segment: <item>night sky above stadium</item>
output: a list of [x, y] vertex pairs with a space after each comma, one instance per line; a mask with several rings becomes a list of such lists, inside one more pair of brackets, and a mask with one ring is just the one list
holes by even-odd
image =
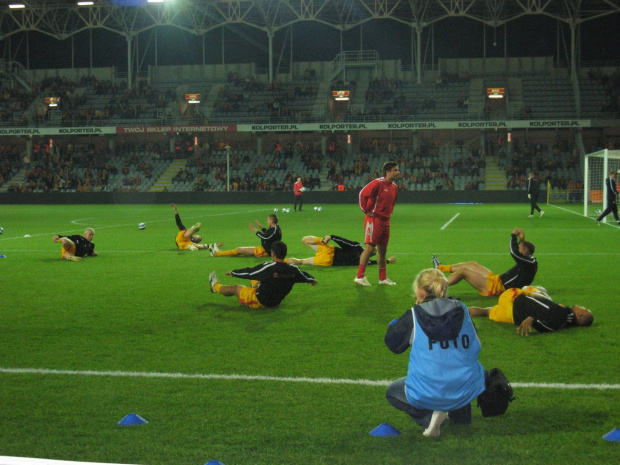
[[[423, 52], [426, 56], [426, 63], [439, 58], [468, 58], [504, 56], [504, 28], [486, 28], [486, 41], [482, 23], [464, 18], [449, 18], [434, 24], [434, 50], [427, 44], [432, 28], [426, 28], [423, 40]], [[258, 67], [266, 67], [268, 63], [267, 37], [264, 32], [242, 25], [229, 25], [205, 35], [204, 62], [208, 64], [256, 62]], [[411, 34], [408, 26], [389, 20], [376, 20], [342, 34], [342, 51], [377, 50], [381, 59], [401, 59], [404, 64], [411, 64]], [[157, 31], [157, 58], [153, 38], [148, 31], [140, 35], [137, 45], [143, 70], [149, 65], [203, 64], [203, 39], [170, 26]], [[508, 57], [527, 56], [557, 56], [558, 21], [544, 16], [528, 16], [508, 23], [506, 49]], [[31, 31], [28, 41], [30, 52], [26, 59], [26, 40], [18, 35], [12, 38], [11, 46], [13, 58], [33, 68], [70, 68], [72, 64], [71, 39], [60, 41]], [[340, 49], [340, 32], [328, 26], [313, 22], [304, 22], [293, 25], [293, 61], [332, 61]], [[581, 62], [620, 61], [620, 30], [617, 26], [619, 15], [612, 15], [601, 19], [586, 22], [581, 27]], [[92, 33], [93, 41], [93, 67], [115, 66], [122, 70], [127, 68], [127, 43], [124, 37], [105, 30], [94, 29]], [[88, 67], [90, 63], [89, 30], [73, 37], [74, 67]], [[274, 67], [281, 57], [283, 63], [288, 63], [290, 56], [290, 42], [285, 29], [276, 34], [274, 40]], [[567, 26], [560, 24], [560, 59], [564, 64], [567, 59], [563, 44], [570, 44], [570, 34]]]

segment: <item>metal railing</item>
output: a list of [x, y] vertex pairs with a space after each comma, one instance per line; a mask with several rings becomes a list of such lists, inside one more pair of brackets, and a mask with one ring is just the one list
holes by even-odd
[[359, 51], [344, 51], [338, 54], [331, 63], [333, 67], [333, 71], [326, 82], [330, 82], [347, 66], [351, 66], [367, 64], [376, 64], [379, 60], [379, 53], [375, 50], [363, 50]]
[[14, 76], [24, 87], [27, 91], [32, 91], [35, 84], [35, 80], [33, 74], [22, 64], [20, 62], [4, 60], [0, 60], [0, 72]]

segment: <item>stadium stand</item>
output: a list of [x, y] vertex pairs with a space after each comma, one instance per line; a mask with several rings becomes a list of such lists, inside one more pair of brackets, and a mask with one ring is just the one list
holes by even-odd
[[[4, 154], [0, 182], [0, 190], [15, 192], [138, 191], [225, 191], [229, 180], [231, 190], [289, 190], [296, 174], [303, 173], [305, 186], [315, 189], [358, 189], [379, 171], [381, 160], [394, 157], [402, 166], [403, 178], [398, 182], [402, 190], [445, 190], [524, 189], [526, 171], [535, 168], [554, 188], [563, 189], [582, 183], [576, 144], [555, 140], [551, 134], [539, 143], [514, 143], [511, 158], [502, 142], [487, 145], [486, 155], [475, 138], [464, 142], [458, 139], [434, 141], [422, 136], [412, 148], [411, 140], [379, 139], [364, 140], [346, 151], [334, 137], [323, 156], [318, 135], [312, 136], [311, 148], [287, 136], [285, 142], [279, 143], [276, 135], [265, 136], [261, 155], [252, 141], [220, 142], [194, 147], [194, 139], [186, 134], [176, 137], [175, 149], [127, 148], [125, 139], [120, 139], [120, 147], [66, 151], [68, 140], [62, 140], [54, 153], [62, 170], [51, 177], [50, 161], [33, 154], [31, 164], [25, 162], [19, 148], [12, 147]], [[357, 82], [337, 80], [329, 86], [305, 70], [303, 75], [266, 84], [261, 77], [246, 77], [229, 70], [225, 79], [204, 82], [181, 78], [148, 84], [142, 79], [132, 91], [123, 80], [110, 81], [86, 75], [74, 81], [61, 76], [46, 77], [30, 92], [18, 87], [4, 89], [0, 103], [3, 122], [41, 127], [120, 125], [279, 123], [314, 121], [315, 115], [327, 115], [330, 90], [348, 86], [355, 90]], [[531, 73], [516, 77], [489, 73], [475, 76], [462, 72], [442, 74], [422, 82], [385, 77], [372, 79], [354, 95], [364, 100], [361, 113], [347, 115], [347, 121], [457, 121], [468, 120], [577, 118], [574, 86], [564, 74]], [[617, 113], [620, 84], [620, 72], [591, 71], [582, 75], [579, 83], [582, 118], [612, 118]], [[511, 106], [491, 110], [481, 107], [487, 86], [502, 86], [511, 97]], [[201, 93], [201, 104], [189, 106], [183, 96], [195, 92]], [[55, 110], [47, 107], [44, 96], [60, 96], [60, 104]], [[226, 145], [232, 145], [230, 178], [226, 176]], [[500, 176], [499, 187], [493, 178]]]
[[404, 121], [416, 119], [422, 121], [441, 119], [458, 120], [466, 119], [469, 115], [468, 111], [470, 95], [469, 75], [462, 75], [443, 74], [436, 82], [404, 82], [399, 79], [388, 78], [375, 79], [370, 81], [365, 93], [364, 114], [369, 121], [377, 120]]

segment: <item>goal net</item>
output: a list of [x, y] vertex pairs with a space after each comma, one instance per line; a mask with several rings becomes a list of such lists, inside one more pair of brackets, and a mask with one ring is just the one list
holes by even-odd
[[620, 169], [620, 150], [610, 150], [607, 149], [585, 155], [584, 172], [584, 216], [596, 217], [606, 208], [605, 189], [605, 180], [609, 175], [610, 170], [616, 171]]

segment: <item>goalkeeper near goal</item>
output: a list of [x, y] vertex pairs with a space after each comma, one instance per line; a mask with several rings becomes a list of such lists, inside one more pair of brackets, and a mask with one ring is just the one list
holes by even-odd
[[616, 181], [615, 183], [616, 172], [615, 170], [611, 170], [608, 177], [605, 180], [606, 208], [596, 220], [598, 225], [600, 225], [602, 220], [612, 212], [618, 225], [620, 225], [620, 220], [618, 215], [617, 198], [618, 194]]

